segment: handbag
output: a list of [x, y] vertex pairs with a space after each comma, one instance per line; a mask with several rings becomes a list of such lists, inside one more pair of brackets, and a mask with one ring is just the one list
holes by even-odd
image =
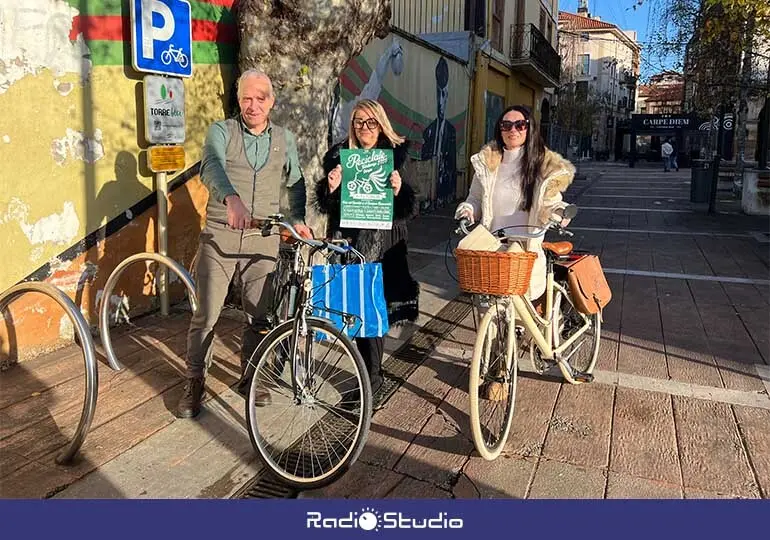
[[571, 298], [577, 310], [585, 314], [597, 314], [611, 301], [612, 293], [597, 255], [585, 255], [573, 261], [557, 263], [566, 269]]
[[368, 338], [384, 336], [389, 331], [388, 313], [384, 293], [384, 286], [381, 263], [315, 265], [311, 267], [311, 289], [310, 296], [314, 316], [329, 319], [335, 327], [350, 338]]

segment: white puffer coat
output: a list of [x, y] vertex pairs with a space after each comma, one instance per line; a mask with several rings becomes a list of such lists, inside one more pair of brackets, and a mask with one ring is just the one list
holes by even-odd
[[[562, 209], [567, 205], [562, 198], [562, 194], [574, 179], [575, 167], [567, 160], [557, 153], [546, 149], [541, 176], [535, 186], [533, 204], [529, 214], [528, 224], [532, 227], [543, 227], [555, 211]], [[479, 220], [484, 227], [490, 228], [494, 216], [492, 199], [503, 154], [494, 141], [483, 147], [479, 152], [471, 157], [474, 174], [468, 198], [457, 207], [456, 217], [465, 208], [472, 209], [474, 221]], [[539, 298], [545, 290], [545, 273], [546, 267], [541, 238], [527, 240], [527, 250], [538, 253], [538, 258], [533, 269], [528, 296], [533, 300]], [[516, 210], [511, 208], [511, 214]]]

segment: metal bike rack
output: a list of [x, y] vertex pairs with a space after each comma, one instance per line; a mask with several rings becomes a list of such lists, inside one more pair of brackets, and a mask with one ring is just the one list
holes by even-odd
[[189, 294], [191, 307], [193, 312], [197, 311], [198, 305], [193, 279], [183, 266], [172, 259], [162, 254], [150, 252], [145, 252], [130, 256], [119, 264], [113, 271], [106, 282], [101, 299], [99, 309], [99, 327], [100, 335], [106, 357], [111, 368], [116, 371], [121, 371], [123, 367], [115, 356], [111, 341], [109, 325], [109, 301], [113, 290], [119, 278], [127, 267], [133, 263], [139, 261], [153, 260], [171, 269], [183, 282], [187, 288]]
[[94, 345], [88, 325], [83, 316], [72, 300], [58, 288], [50, 284], [42, 282], [23, 282], [12, 287], [0, 295], [0, 311], [6, 307], [14, 298], [26, 292], [39, 292], [49, 297], [58, 303], [65, 311], [73, 323], [83, 350], [85, 369], [85, 396], [82, 413], [74, 436], [67, 447], [56, 457], [56, 463], [63, 464], [70, 462], [84, 442], [92, 422], [96, 406], [98, 394], [98, 373]]

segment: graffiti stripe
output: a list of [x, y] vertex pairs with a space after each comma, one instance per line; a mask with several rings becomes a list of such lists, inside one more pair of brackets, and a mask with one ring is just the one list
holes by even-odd
[[[85, 17], [74, 16], [69, 36], [70, 41], [75, 41], [78, 34], [83, 34], [85, 41], [103, 40], [126, 41], [130, 39], [130, 30], [127, 20], [120, 16], [89, 16]], [[236, 29], [234, 25], [212, 21], [192, 20], [192, 35], [194, 41], [215, 41], [221, 43], [236, 43]]]
[[[234, 44], [205, 41], [193, 42], [192, 55], [194, 64], [206, 65], [213, 64], [237, 64], [237, 50]], [[126, 57], [124, 51], [125, 43], [121, 41], [107, 40], [90, 40], [88, 44], [94, 65], [125, 65]]]
[[90, 0], [86, 1], [82, 0], [67, 0], [68, 4], [79, 11], [80, 16], [103, 15], [122, 15], [124, 0]]
[[127, 32], [130, 36], [130, 28], [128, 28], [128, 20], [125, 21], [125, 29], [123, 17], [118, 15], [88, 16], [82, 16], [78, 15], [73, 17], [72, 24], [69, 35], [69, 39], [73, 41], [77, 40], [78, 34], [82, 34], [86, 41], [97, 40], [107, 40], [122, 41]]
[[359, 56], [351, 60], [345, 70], [348, 74], [348, 75], [357, 77], [360, 82], [361, 82], [360, 87], [363, 88], [363, 87], [369, 79], [372, 72], [372, 70], [363, 68], [359, 63], [363, 61], [364, 63], [363, 57]]
[[[383, 88], [379, 100], [397, 131], [401, 133], [421, 133], [432, 120], [409, 108]], [[355, 77], [351, 77], [351, 71], [346, 69], [340, 77], [343, 99], [349, 101], [359, 94], [363, 85], [357, 85]], [[466, 110], [448, 119], [454, 126], [459, 140], [464, 139]]]
[[[124, 8], [125, 0], [67, 0], [67, 3], [72, 7], [78, 10], [80, 15], [128, 15], [128, 9]], [[192, 18], [204, 18], [210, 20], [219, 20], [222, 15], [231, 16], [231, 9], [235, 0], [188, 0], [191, 6]], [[214, 16], [204, 16], [210, 14]]]
[[236, 23], [234, 15], [228, 6], [222, 6], [199, 1], [191, 1], [191, 16], [193, 20], [206, 20], [215, 21], [232, 24]]

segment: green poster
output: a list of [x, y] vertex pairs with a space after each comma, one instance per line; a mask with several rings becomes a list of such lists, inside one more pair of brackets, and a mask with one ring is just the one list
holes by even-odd
[[394, 193], [389, 179], [393, 169], [393, 151], [381, 149], [343, 149], [340, 154], [342, 170], [341, 197], [341, 227], [372, 229], [392, 229]]

